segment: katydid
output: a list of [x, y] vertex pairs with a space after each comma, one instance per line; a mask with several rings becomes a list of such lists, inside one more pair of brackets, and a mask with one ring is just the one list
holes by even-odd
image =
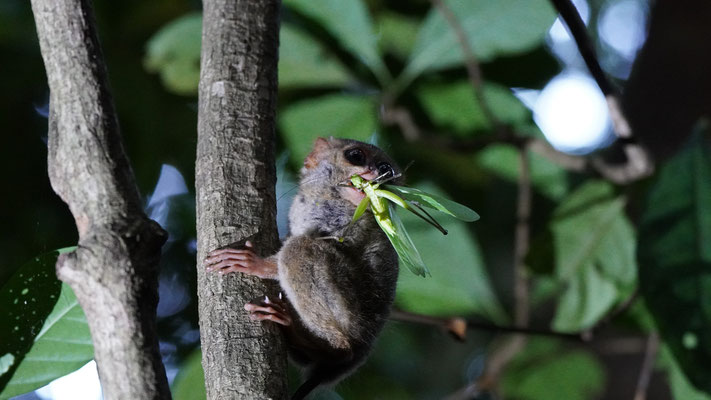
[[350, 179], [350, 185], [364, 192], [365, 196], [357, 207], [352, 219], [352, 223], [359, 219], [369, 206], [374, 216], [376, 221], [388, 238], [398, 254], [401, 261], [416, 275], [425, 276], [430, 275], [429, 271], [401, 221], [395, 212], [396, 206], [400, 206], [416, 215], [432, 225], [446, 235], [448, 233], [422, 206], [437, 210], [464, 221], [474, 221], [480, 218], [478, 214], [467, 207], [455, 202], [412, 188], [386, 184], [387, 190], [379, 188], [385, 181], [397, 178], [386, 174], [370, 181], [358, 175], [353, 175]]

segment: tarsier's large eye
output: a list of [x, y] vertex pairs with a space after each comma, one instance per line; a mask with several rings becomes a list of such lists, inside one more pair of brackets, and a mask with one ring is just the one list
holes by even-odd
[[394, 170], [390, 164], [386, 162], [378, 162], [377, 167], [379, 175], [384, 176], [393, 176], [394, 174]]
[[344, 152], [344, 156], [348, 162], [355, 166], [361, 166], [365, 165], [366, 161], [366, 156], [362, 149], [356, 148], [352, 148], [354, 149], [349, 149]]

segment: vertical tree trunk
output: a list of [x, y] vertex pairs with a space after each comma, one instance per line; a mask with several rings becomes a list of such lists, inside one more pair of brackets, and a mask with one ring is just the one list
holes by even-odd
[[262, 255], [274, 254], [279, 246], [276, 224], [274, 145], [274, 122], [277, 86], [278, 30], [279, 0], [204, 0], [204, 8], [198, 124], [198, 145], [196, 169], [198, 256], [198, 289], [201, 339], [208, 399], [251, 399], [284, 398], [286, 393], [286, 361], [284, 344], [277, 330], [250, 320], [243, 307], [250, 299], [275, 291], [275, 286], [268, 287], [257, 278], [234, 274], [227, 276], [205, 273], [202, 263], [207, 252], [216, 248], [250, 239]]
[[113, 103], [109, 93], [104, 63], [94, 25], [93, 14], [88, 0], [31, 0], [50, 90], [49, 148], [48, 161], [50, 180], [53, 188], [68, 205], [76, 221], [79, 237], [79, 245], [76, 251], [60, 257], [57, 263], [57, 276], [73, 289], [86, 315], [94, 343], [95, 355], [105, 399], [168, 399], [170, 395], [164, 368], [161, 361], [155, 325], [157, 300], [158, 262], [161, 247], [166, 238], [165, 232], [143, 212], [133, 174], [123, 150]]

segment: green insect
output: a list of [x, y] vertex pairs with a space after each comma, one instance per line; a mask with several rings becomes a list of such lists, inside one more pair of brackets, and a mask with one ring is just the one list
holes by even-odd
[[357, 207], [352, 219], [352, 223], [356, 221], [362, 216], [369, 206], [377, 222], [388, 238], [396, 251], [401, 261], [414, 273], [423, 277], [430, 274], [413, 242], [395, 211], [396, 206], [400, 206], [416, 215], [432, 225], [446, 235], [447, 232], [423, 207], [440, 211], [458, 219], [469, 222], [479, 220], [479, 215], [467, 207], [453, 201], [412, 188], [387, 184], [387, 190], [379, 188], [385, 181], [397, 178], [397, 176], [382, 180], [382, 176], [369, 181], [358, 175], [353, 175], [350, 179], [350, 185], [362, 191], [366, 195]]

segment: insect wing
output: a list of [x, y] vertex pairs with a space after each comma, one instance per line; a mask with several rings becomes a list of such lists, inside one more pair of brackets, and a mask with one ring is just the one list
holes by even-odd
[[408, 201], [415, 202], [422, 206], [440, 211], [458, 219], [469, 222], [475, 221], [480, 218], [476, 212], [469, 208], [461, 204], [445, 198], [408, 187], [392, 185], [386, 185], [387, 189], [399, 194]]
[[397, 253], [401, 263], [407, 266], [414, 274], [425, 277], [431, 275], [405, 228], [395, 209], [396, 208], [392, 203], [388, 203], [392, 225], [396, 229], [394, 234], [388, 233], [387, 230], [383, 229]]

